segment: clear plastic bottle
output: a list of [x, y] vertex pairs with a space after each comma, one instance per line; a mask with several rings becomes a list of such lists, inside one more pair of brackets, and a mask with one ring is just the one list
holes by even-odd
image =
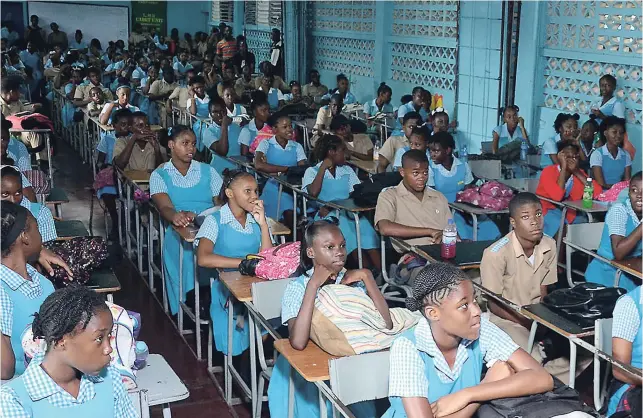
[[375, 144], [373, 150], [373, 161], [378, 162], [379, 160], [379, 152], [380, 148], [378, 144]]
[[136, 357], [134, 363], [134, 370], [139, 370], [145, 367], [147, 358], [149, 354], [149, 350], [147, 344], [142, 341], [137, 341], [135, 347], [135, 353]]
[[449, 219], [447, 225], [443, 231], [442, 239], [441, 252], [441, 257], [444, 259], [450, 259], [455, 257], [456, 253], [457, 231], [455, 223], [453, 219]]
[[587, 178], [587, 180], [583, 193], [583, 198], [582, 200], [584, 209], [585, 208], [591, 208], [593, 204], [593, 195], [594, 189], [593, 182], [592, 178]]
[[529, 148], [527, 141], [523, 139], [521, 142], [520, 153], [520, 160], [523, 161], [527, 161], [527, 157]]
[[461, 162], [466, 163], [468, 162], [468, 151], [466, 143], [465, 145], [462, 145], [460, 152], [460, 158]]

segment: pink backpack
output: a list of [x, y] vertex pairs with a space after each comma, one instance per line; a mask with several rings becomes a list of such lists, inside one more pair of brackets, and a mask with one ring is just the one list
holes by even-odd
[[627, 181], [622, 181], [615, 184], [609, 189], [601, 193], [598, 197], [599, 201], [611, 202], [615, 202], [619, 200], [619, 196], [623, 190], [627, 190], [629, 187], [629, 180]]
[[289, 278], [296, 272], [300, 265], [300, 252], [301, 244], [298, 240], [297, 242], [283, 244], [260, 252], [257, 257], [261, 258], [256, 266], [255, 272], [255, 276], [267, 280], [273, 280]]
[[469, 203], [485, 209], [500, 211], [508, 208], [510, 200], [513, 196], [513, 191], [507, 186], [496, 181], [490, 181], [479, 187], [466, 189], [458, 193], [456, 197], [456, 201], [459, 202]]

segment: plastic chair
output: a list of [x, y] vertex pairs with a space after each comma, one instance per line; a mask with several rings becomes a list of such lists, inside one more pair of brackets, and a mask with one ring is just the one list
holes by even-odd
[[[594, 353], [594, 384], [593, 388], [594, 406], [596, 410], [600, 410], [607, 395], [607, 387], [609, 380], [611, 366], [609, 362], [605, 362], [606, 364], [605, 375], [601, 384], [600, 374], [601, 363], [599, 355]], [[599, 350], [611, 356], [612, 354], [612, 330], [613, 318], [599, 319], [595, 321], [594, 346]]]
[[584, 272], [576, 270], [572, 270], [571, 261], [573, 252], [578, 251], [585, 253], [591, 257], [596, 258], [609, 263], [609, 261], [595, 253], [599, 246], [604, 226], [604, 222], [600, 223], [591, 223], [573, 224], [567, 225], [567, 232], [566, 236], [563, 240], [566, 246], [566, 276], [570, 287], [574, 287], [577, 283], [572, 281], [572, 272], [584, 276]]

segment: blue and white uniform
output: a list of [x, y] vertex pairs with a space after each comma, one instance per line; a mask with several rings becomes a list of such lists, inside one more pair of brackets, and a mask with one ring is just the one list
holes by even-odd
[[200, 98], [195, 95], [194, 98], [188, 98], [186, 104], [186, 108], [190, 111], [192, 105], [192, 101], [195, 100], [196, 111], [195, 115], [197, 119], [193, 124], [193, 130], [195, 134], [197, 141], [197, 149], [202, 151], [203, 137], [203, 130], [206, 128], [207, 124], [204, 120], [210, 118], [209, 109], [210, 98], [208, 94], [204, 94], [204, 98]]
[[412, 112], [417, 112], [421, 116], [422, 122], [427, 122], [429, 115], [423, 106], [418, 110], [416, 110], [412, 100], [406, 103], [400, 106], [397, 111], [397, 116], [395, 130], [392, 134], [392, 136], [404, 136], [402, 129], [402, 122], [403, 118], [407, 113]]
[[[115, 135], [113, 131], [101, 135], [101, 138], [97, 146], [96, 150], [105, 154], [105, 164], [112, 165], [114, 145], [115, 145], [116, 139]], [[117, 195], [117, 191], [115, 186], [104, 186], [97, 190], [97, 196], [99, 199], [105, 194]]]
[[[318, 199], [329, 202], [335, 200], [347, 199], [354, 188], [354, 186], [361, 183], [355, 172], [347, 165], [335, 167], [335, 176], [333, 176], [329, 170], [325, 171], [321, 189], [318, 196]], [[339, 227], [346, 241], [346, 248], [348, 255], [358, 248], [356, 230], [356, 224], [353, 215], [343, 211], [334, 210], [329, 213], [329, 216], [336, 216], [339, 220]], [[359, 217], [361, 249], [371, 249], [378, 248], [380, 244], [378, 236], [368, 219], [364, 217]], [[302, 182], [302, 187], [306, 190], [309, 185], [313, 183], [322, 163], [320, 162], [316, 166], [308, 168], [305, 172]]]
[[542, 169], [550, 165], [555, 164], [549, 155], [558, 153], [557, 144], [561, 139], [560, 134], [557, 134], [553, 137], [547, 139], [542, 143], [540, 165]]
[[[235, 123], [230, 123], [228, 126], [228, 149], [227, 156], [236, 156], [240, 155], [240, 149], [239, 138], [241, 131], [241, 127]], [[215, 143], [219, 141], [221, 134], [221, 127], [213, 121], [204, 128], [202, 144], [202, 148], [210, 148]], [[223, 175], [223, 172], [226, 168], [232, 170], [237, 168], [236, 164], [230, 162], [218, 154], [214, 151], [212, 151], [212, 157], [210, 164], [219, 174]]]
[[[107, 125], [111, 125], [112, 123], [112, 117], [115, 112], [119, 110], [126, 109], [130, 110], [131, 113], [136, 112], [141, 110], [138, 107], [128, 103], [123, 107], [121, 107], [118, 103], [118, 99], [113, 102], [115, 105], [111, 107], [110, 114]], [[106, 104], [103, 108], [100, 113], [99, 118], [108, 111], [107, 102]]]
[[[402, 146], [404, 147], [398, 149], [395, 153], [394, 157], [393, 162], [390, 166], [392, 170], [390, 171], [396, 171], [400, 168], [402, 167], [402, 158], [405, 153], [411, 149], [410, 146]], [[430, 151], [428, 148], [425, 152], [429, 162], [431, 162]]]
[[[347, 91], [343, 101], [344, 104], [352, 104], [357, 102], [357, 100], [353, 93], [349, 91]], [[335, 94], [339, 94], [336, 89], [331, 92], [329, 92], [323, 96], [322, 95], [322, 100], [330, 100], [333, 95]]]
[[[27, 171], [32, 170], [31, 163], [31, 157], [29, 153], [25, 144], [21, 141], [11, 136], [7, 148], [7, 156], [13, 160], [15, 165], [19, 171], [23, 172]], [[23, 187], [26, 187], [23, 183]]]
[[88, 47], [87, 43], [82, 40], [82, 38], [80, 42], [77, 42], [75, 39], [70, 42], [69, 43], [69, 49], [73, 49], [82, 50], [88, 49]]
[[[218, 196], [222, 185], [222, 180], [218, 173], [211, 166], [193, 160], [185, 176], [183, 176], [170, 160], [170, 161], [157, 168], [150, 176], [150, 195], [164, 193], [168, 195], [176, 211], [188, 211], [198, 214], [214, 206], [213, 197]], [[179, 279], [183, 279], [183, 293], [180, 300], [185, 300], [186, 293], [194, 289], [194, 275], [193, 250], [191, 245], [186, 245], [172, 227], [168, 225], [165, 236], [164, 249], [164, 265], [166, 269], [166, 284], [169, 303], [172, 315], [178, 312], [179, 294]], [[179, 270], [179, 253], [180, 245], [184, 245], [183, 269], [181, 273]]]
[[622, 181], [626, 167], [630, 167], [632, 163], [630, 154], [619, 147], [618, 149], [616, 158], [613, 157], [605, 144], [593, 152], [590, 158], [590, 167], [600, 166], [602, 170], [603, 176], [606, 183], [612, 185]]
[[178, 61], [174, 62], [173, 67], [174, 71], [175, 71], [182, 75], [186, 73], [188, 70], [192, 70], [193, 68], [192, 64], [188, 62], [185, 65], [181, 63], [181, 62], [177, 60]]
[[260, 129], [257, 126], [254, 117], [250, 122], [241, 129], [239, 136], [238, 142], [249, 147], [253, 142], [257, 135]]
[[[260, 152], [264, 154], [266, 158], [266, 162], [270, 164], [290, 167], [297, 166], [300, 161], [306, 161], [306, 156], [302, 145], [290, 139], [284, 148], [278, 143], [275, 136], [263, 141], [257, 146], [256, 153]], [[294, 209], [294, 201], [293, 197], [285, 188], [281, 194], [279, 208], [279, 213], [277, 213], [277, 200], [279, 193], [279, 184], [274, 180], [270, 179], [266, 184], [260, 198], [264, 201], [264, 207], [266, 216], [276, 220], [280, 220], [284, 211]]]
[[33, 203], [23, 196], [20, 205], [30, 211], [36, 220], [38, 225], [38, 229], [42, 238], [42, 242], [48, 242], [57, 239], [57, 234], [54, 221], [53, 216], [49, 208], [39, 203]]
[[[623, 202], [615, 203], [608, 211], [606, 217], [600, 243], [597, 252], [600, 256], [610, 260], [614, 260], [614, 255], [611, 242], [611, 236], [616, 235], [624, 238], [628, 236], [637, 228], [641, 221], [634, 212], [630, 199], [628, 198]], [[593, 258], [587, 268], [585, 276], [587, 282], [599, 283], [609, 287], [613, 286], [616, 272], [616, 268], [595, 258]], [[623, 273], [620, 278], [618, 286], [629, 290], [635, 289], [636, 283], [635, 279], [630, 278], [627, 273]], [[628, 256], [631, 257], [640, 257], [642, 254], [642, 244], [640, 239], [638, 244]]]
[[[279, 101], [284, 100], [284, 98], [283, 94], [280, 90], [273, 87], [271, 87], [267, 94], [266, 92], [268, 102], [271, 110], [277, 110], [279, 107]], [[260, 86], [259, 90], [263, 91], [263, 90]]]
[[[599, 110], [607, 117], [611, 116], [615, 116], [621, 118], [625, 118], [625, 107], [622, 101], [616, 98], [617, 97], [613, 97], [605, 103], [600, 105]], [[596, 122], [600, 125], [602, 119], [596, 117]], [[603, 102], [601, 100], [599, 103]]]
[[366, 114], [373, 116], [379, 112], [388, 113], [393, 113], [393, 106], [389, 103], [385, 103], [380, 109], [377, 104], [376, 99], [372, 99], [374, 100], [369, 101], [364, 104], [363, 111]]
[[516, 126], [513, 134], [509, 133], [506, 122], [503, 124], [493, 129], [493, 133], [496, 133], [499, 137], [498, 148], [499, 148], [511, 142], [516, 141], [521, 141], [527, 139], [522, 136], [522, 131], [519, 126]]
[[[63, 126], [66, 128], [73, 124], [73, 119], [75, 111], [74, 105], [68, 100], [66, 100], [64, 105], [62, 109], [62, 118]], [[64, 90], [65, 96], [68, 97], [71, 93], [74, 88], [74, 83], [69, 83], [65, 85]]]
[[245, 109], [241, 104], [235, 103], [232, 110], [230, 110], [226, 105], [227, 116], [231, 118], [242, 115], [246, 115], [247, 113], [246, 109]]
[[[543, 229], [544, 234], [553, 238], [559, 229], [562, 215], [562, 211], [559, 207], [549, 208], [543, 219], [544, 224]], [[572, 175], [568, 179], [565, 184], [565, 192], [562, 200], [567, 200], [569, 198], [575, 181], [581, 181], [575, 178], [577, 177]], [[578, 210], [572, 224], [586, 223], [588, 222], [588, 218], [586, 214], [579, 211]], [[559, 173], [560, 173], [560, 166], [556, 166]], [[567, 218], [564, 223], [568, 223]]]

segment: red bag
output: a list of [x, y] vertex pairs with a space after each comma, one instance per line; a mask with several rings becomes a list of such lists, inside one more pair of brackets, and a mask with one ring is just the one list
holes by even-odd
[[470, 203], [479, 207], [496, 211], [507, 209], [510, 201], [513, 196], [513, 191], [507, 186], [496, 181], [490, 181], [477, 188], [469, 188], [457, 193], [456, 200], [458, 202]]
[[622, 191], [629, 188], [629, 180], [627, 181], [622, 181], [615, 184], [609, 189], [601, 193], [598, 197], [598, 201], [612, 202], [616, 202], [619, 196]]
[[513, 197], [513, 190], [508, 187], [508, 186], [497, 181], [490, 181], [485, 183], [479, 187], [479, 193], [485, 195], [493, 197]]
[[294, 242], [280, 245], [276, 247], [265, 250], [256, 255], [250, 255], [239, 265], [239, 271], [245, 275], [253, 275], [260, 278], [268, 280], [275, 280], [289, 278], [297, 271], [300, 266], [300, 256], [301, 242]]
[[11, 121], [14, 129], [20, 130], [43, 129], [48, 129], [54, 132], [54, 127], [52, 122], [49, 118], [42, 114], [38, 113], [32, 113], [27, 115], [21, 116], [12, 115], [5, 118], [10, 121]]

